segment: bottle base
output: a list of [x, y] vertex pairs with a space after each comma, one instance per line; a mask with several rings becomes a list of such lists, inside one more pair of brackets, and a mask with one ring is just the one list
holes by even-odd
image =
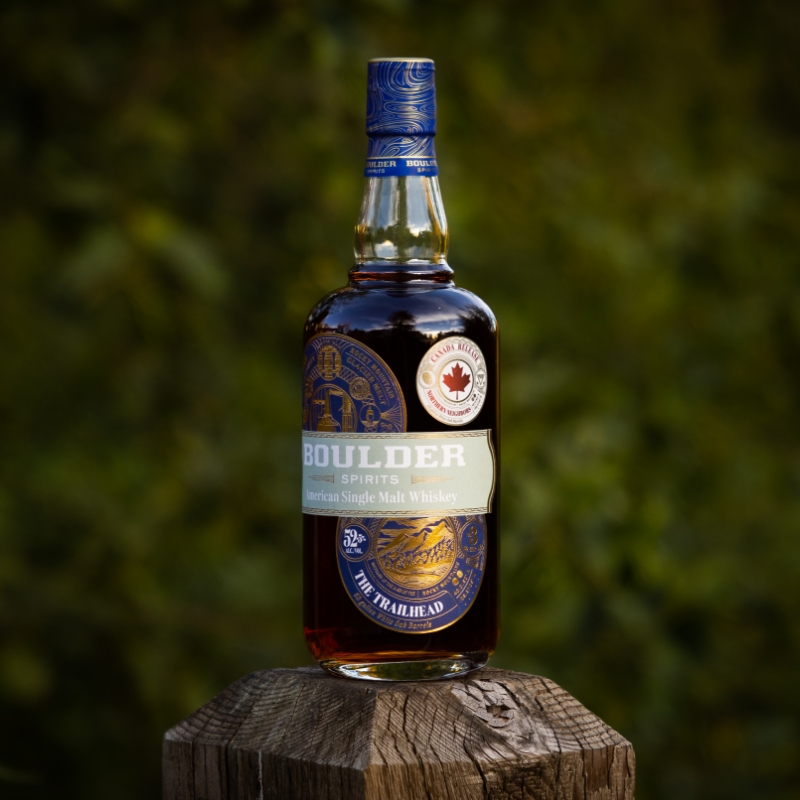
[[489, 653], [472, 653], [445, 658], [402, 661], [364, 662], [344, 662], [333, 660], [320, 661], [320, 666], [330, 673], [337, 676], [364, 680], [381, 681], [431, 681], [458, 677], [467, 673], [481, 668], [488, 662]]

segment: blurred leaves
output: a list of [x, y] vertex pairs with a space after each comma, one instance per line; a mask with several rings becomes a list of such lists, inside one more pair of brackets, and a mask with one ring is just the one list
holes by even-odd
[[550, 675], [632, 740], [638, 753], [639, 798], [793, 798], [800, 762], [800, 542], [800, 270], [800, 78], [796, 56], [800, 14], [793, 3], [516, 2], [153, 2], [146, 0], [10, 1], [0, 10], [0, 269], [0, 699], [0, 793], [3, 797], [132, 798], [158, 794], [160, 735], [248, 669], [303, 663], [297, 462], [299, 331], [310, 305], [345, 280], [362, 180], [365, 61], [379, 55], [426, 55], [437, 60], [441, 177], [458, 280], [491, 303], [503, 327], [503, 637], [494, 663]]

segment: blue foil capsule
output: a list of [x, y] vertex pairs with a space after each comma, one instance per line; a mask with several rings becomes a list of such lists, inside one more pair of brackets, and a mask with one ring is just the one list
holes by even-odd
[[435, 66], [431, 59], [374, 59], [368, 63], [367, 97], [367, 119], [366, 130], [369, 140], [365, 172], [366, 177], [418, 176], [429, 177], [438, 175], [434, 144], [436, 129]]

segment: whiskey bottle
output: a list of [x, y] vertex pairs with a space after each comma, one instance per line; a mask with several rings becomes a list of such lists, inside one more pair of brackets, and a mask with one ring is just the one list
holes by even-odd
[[434, 141], [436, 118], [434, 63], [428, 59], [375, 59], [368, 64], [367, 132], [369, 139], [363, 200], [355, 236], [355, 261], [346, 287], [325, 297], [311, 311], [304, 330], [303, 403], [304, 622], [306, 642], [316, 661], [333, 674], [373, 680], [418, 680], [451, 677], [483, 666], [495, 648], [498, 634], [498, 329], [492, 310], [474, 294], [456, 286], [446, 260], [448, 232], [439, 186]]

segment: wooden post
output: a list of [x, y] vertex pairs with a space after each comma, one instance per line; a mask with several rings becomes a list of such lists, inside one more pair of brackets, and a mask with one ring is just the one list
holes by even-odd
[[550, 680], [521, 673], [485, 668], [461, 678], [437, 682], [395, 683], [365, 682], [331, 677], [318, 668], [309, 668], [258, 671], [239, 680], [165, 735], [163, 751], [163, 800], [501, 800], [632, 800], [634, 792], [634, 755], [632, 745]]

